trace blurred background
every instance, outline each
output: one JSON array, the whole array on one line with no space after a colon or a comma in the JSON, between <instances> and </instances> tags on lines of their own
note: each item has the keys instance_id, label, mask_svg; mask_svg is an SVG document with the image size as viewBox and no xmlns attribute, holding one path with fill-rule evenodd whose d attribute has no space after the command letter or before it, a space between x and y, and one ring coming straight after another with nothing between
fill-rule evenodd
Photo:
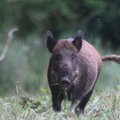
<instances>
[{"instance_id":1,"label":"blurred background","mask_svg":"<svg viewBox=\"0 0 120 120\"><path fill-rule=\"evenodd\" d=\"M116 54L120 54L120 0L0 0L0 53L2 53L8 37L7 32L11 29L17 26L20 29L14 34L14 38L11 43L6 56L2 62L0 62L0 96L4 96L16 93L20 93L23 91L34 94L42 92L47 90L49 91L47 80L47 70L50 54L46 47L46 31L51 30L56 38L60 38L75 37L77 31L81 29L84 33L84 39L85 39L95 46L98 51L103 55L115 53ZM120 90L120 65L114 63L106 62L103 66L102 72L96 86L96 91L111 89Z\"/></svg>"}]
</instances>

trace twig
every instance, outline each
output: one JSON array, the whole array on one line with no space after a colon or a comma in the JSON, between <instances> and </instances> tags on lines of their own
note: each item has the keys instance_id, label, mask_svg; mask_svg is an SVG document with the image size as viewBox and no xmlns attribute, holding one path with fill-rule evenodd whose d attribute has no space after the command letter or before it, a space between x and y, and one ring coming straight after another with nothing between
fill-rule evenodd
<instances>
[{"instance_id":1,"label":"twig","mask_svg":"<svg viewBox=\"0 0 120 120\"><path fill-rule=\"evenodd\" d=\"M0 56L0 62L4 59L8 51L10 43L12 42L13 38L13 33L18 30L18 28L15 28L11 29L8 33L8 39L4 48Z\"/></svg>"}]
</instances>

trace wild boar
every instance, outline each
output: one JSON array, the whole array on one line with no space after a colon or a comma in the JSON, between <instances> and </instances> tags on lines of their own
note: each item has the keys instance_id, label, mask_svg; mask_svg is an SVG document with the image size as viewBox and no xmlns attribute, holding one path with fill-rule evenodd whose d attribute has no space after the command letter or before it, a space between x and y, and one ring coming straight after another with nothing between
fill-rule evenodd
<instances>
[{"instance_id":1,"label":"wild boar","mask_svg":"<svg viewBox=\"0 0 120 120\"><path fill-rule=\"evenodd\" d=\"M56 40L53 36L53 34L49 31L48 30L47 37L47 46L48 50L52 53L49 64L48 69L48 81L52 96L52 102L53 108L56 112L61 110L61 104L65 97L66 92L67 94L68 100L72 101L71 102L71 106L75 106L75 111L77 114L82 113L84 113L84 109L93 91L95 85L100 73L102 66L102 62L105 61L111 60L120 63L120 56L114 55L103 57L100 54L91 44L86 41L82 39L82 35L80 30L75 38L75 39L70 38L68 39Z\"/></svg>"}]
</instances>

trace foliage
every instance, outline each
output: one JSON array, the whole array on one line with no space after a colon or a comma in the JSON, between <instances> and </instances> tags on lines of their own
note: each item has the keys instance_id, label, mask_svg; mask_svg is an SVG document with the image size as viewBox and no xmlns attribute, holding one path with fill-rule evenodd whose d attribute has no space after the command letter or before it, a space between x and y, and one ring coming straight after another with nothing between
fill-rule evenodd
<instances>
[{"instance_id":1,"label":"foliage","mask_svg":"<svg viewBox=\"0 0 120 120\"><path fill-rule=\"evenodd\" d=\"M19 26L20 30L18 34L18 35L23 37L30 33L35 31L39 34L42 34L46 32L46 30L51 30L56 36L60 36L62 34L67 31L68 33L72 31L73 32L79 30L77 29L81 29L85 32L87 32L88 36L96 36L101 38L104 45L110 42L111 46L115 49L119 46L120 40L119 32L120 30L120 9L119 4L120 6L120 1L118 0L108 0L104 1L104 0L99 1L95 0L65 0L67 1L61 0L11 0L7 1L5 0L1 0L0 9L0 29L2 30L8 26L15 25Z\"/></svg>"},{"instance_id":2,"label":"foliage","mask_svg":"<svg viewBox=\"0 0 120 120\"><path fill-rule=\"evenodd\" d=\"M36 37L36 39L34 42L33 40L34 39L29 37L29 39L30 41L26 44L23 42L17 42L15 39L14 41L11 45L7 54L6 58L1 62L0 71L0 83L1 81L0 88L0 95L4 95L8 93L12 93L9 91L14 91L16 88L17 87L26 91L28 91L32 93L39 90L40 85L42 86L46 86L47 80L46 76L47 78L45 71L46 73L48 61L48 56L46 52L43 55L43 49L44 48L40 47L40 42ZM35 37L33 38L35 39ZM4 44L3 45L4 47ZM1 48L2 50L2 47Z\"/></svg>"},{"instance_id":3,"label":"foliage","mask_svg":"<svg viewBox=\"0 0 120 120\"><path fill-rule=\"evenodd\" d=\"M116 0L112 1L113 0L107 1L109 0L103 1L105 0L98 1L94 0L88 1L90 0L85 0L86 3L88 7L91 11L89 15L91 19L89 19L88 24L88 29L91 29L96 35L96 33L100 35L102 39L104 44L105 44L106 41L111 41L111 42L112 47L116 47L120 46L117 44L120 42L119 39L118 31L120 30L119 28L120 22L119 23L120 19L120 8L119 10L120 1Z\"/></svg>"}]
</instances>

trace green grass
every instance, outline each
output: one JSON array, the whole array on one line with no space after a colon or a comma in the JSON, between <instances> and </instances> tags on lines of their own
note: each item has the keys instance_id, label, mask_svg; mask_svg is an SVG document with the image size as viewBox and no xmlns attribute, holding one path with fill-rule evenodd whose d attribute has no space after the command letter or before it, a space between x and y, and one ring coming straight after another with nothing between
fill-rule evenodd
<instances>
[{"instance_id":1,"label":"green grass","mask_svg":"<svg viewBox=\"0 0 120 120\"><path fill-rule=\"evenodd\" d=\"M109 91L105 92L101 92L97 93L95 91L86 107L84 116L82 115L78 116L74 114L74 113L70 111L70 103L65 101L63 102L62 107L62 111L58 113L55 113L52 109L51 101L51 97L49 93L43 94L39 94L35 96L30 96L26 95L23 97L16 96L10 97L0 98L0 120L119 120L120 118L120 91Z\"/></svg>"}]
</instances>

